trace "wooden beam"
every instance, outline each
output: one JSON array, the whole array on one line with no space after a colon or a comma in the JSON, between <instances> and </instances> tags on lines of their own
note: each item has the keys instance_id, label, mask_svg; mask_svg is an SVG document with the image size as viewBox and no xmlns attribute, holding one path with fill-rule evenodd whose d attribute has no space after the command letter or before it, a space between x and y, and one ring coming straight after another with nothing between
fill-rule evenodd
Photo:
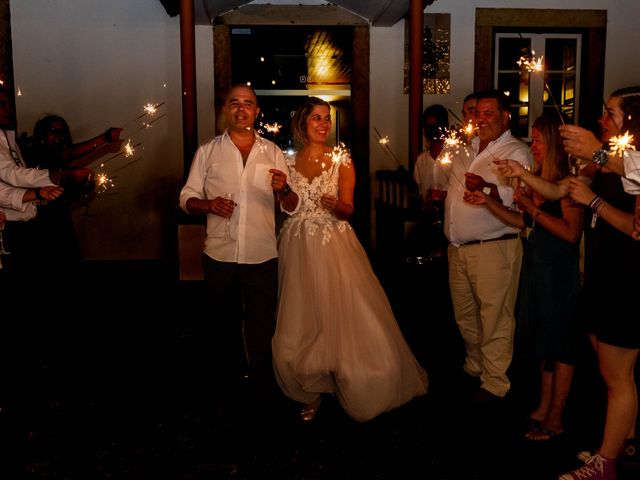
<instances>
[{"instance_id":1,"label":"wooden beam","mask_svg":"<svg viewBox=\"0 0 640 480\"><path fill-rule=\"evenodd\" d=\"M181 49L182 95L183 130L184 175L185 181L188 175L192 160L198 145L197 136L197 111L196 76L195 32L194 9L192 0L180 0L180 27Z\"/></svg>"}]
</instances>

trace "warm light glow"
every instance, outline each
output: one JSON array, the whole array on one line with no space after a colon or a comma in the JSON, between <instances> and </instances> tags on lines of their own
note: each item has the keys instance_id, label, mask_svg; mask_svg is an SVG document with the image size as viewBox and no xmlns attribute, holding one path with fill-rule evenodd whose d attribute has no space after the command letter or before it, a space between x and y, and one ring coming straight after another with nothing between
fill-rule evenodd
<instances>
[{"instance_id":1,"label":"warm light glow","mask_svg":"<svg viewBox=\"0 0 640 480\"><path fill-rule=\"evenodd\" d=\"M621 156L625 150L635 150L635 146L633 143L634 137L627 130L623 135L617 136L612 136L609 141L610 149L610 154Z\"/></svg>"},{"instance_id":2,"label":"warm light glow","mask_svg":"<svg viewBox=\"0 0 640 480\"><path fill-rule=\"evenodd\" d=\"M127 144L125 144L123 148L124 148L125 157L129 157L133 155L134 153L134 148L131 144L131 140L128 140Z\"/></svg>"},{"instance_id":3,"label":"warm light glow","mask_svg":"<svg viewBox=\"0 0 640 480\"><path fill-rule=\"evenodd\" d=\"M265 129L269 132L275 134L279 133L280 129L283 126L275 121L273 124L264 124Z\"/></svg>"},{"instance_id":4,"label":"warm light glow","mask_svg":"<svg viewBox=\"0 0 640 480\"><path fill-rule=\"evenodd\" d=\"M520 58L517 62L518 66L527 71L532 72L539 72L543 70L543 55L537 59L535 57L535 51L532 50L530 57L524 56L520 57Z\"/></svg>"}]
</instances>

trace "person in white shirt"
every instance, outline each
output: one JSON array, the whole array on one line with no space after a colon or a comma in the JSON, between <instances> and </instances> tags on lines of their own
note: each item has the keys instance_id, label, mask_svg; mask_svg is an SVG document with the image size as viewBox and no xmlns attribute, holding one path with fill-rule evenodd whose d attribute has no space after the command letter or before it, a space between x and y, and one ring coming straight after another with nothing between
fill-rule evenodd
<instances>
[{"instance_id":1,"label":"person in white shirt","mask_svg":"<svg viewBox=\"0 0 640 480\"><path fill-rule=\"evenodd\" d=\"M35 275L34 270L37 266L33 264L32 254L37 242L43 240L34 238L29 221L36 216L36 201L52 201L60 196L63 190L51 180L60 180L47 170L26 167L16 140L14 110L13 103L8 90L4 86L0 86L0 164L0 206L6 218L3 235L4 248L12 254L4 257L2 278L7 287L19 289L24 280L32 281Z\"/></svg>"},{"instance_id":2,"label":"person in white shirt","mask_svg":"<svg viewBox=\"0 0 640 480\"><path fill-rule=\"evenodd\" d=\"M414 169L413 177L419 188L419 193L423 203L428 203L434 200L443 200L446 194L447 180L441 168L436 165L435 160L443 149L443 137L449 127L448 112L444 106L438 104L434 104L425 109L422 116L423 128L423 136L426 148L417 158Z\"/></svg>"},{"instance_id":3,"label":"person in white shirt","mask_svg":"<svg viewBox=\"0 0 640 480\"><path fill-rule=\"evenodd\" d=\"M254 129L254 123L260 111L255 93L248 85L235 85L228 91L223 109L227 124L225 132L198 148L179 199L180 207L189 214L206 215L206 234L202 262L205 282L208 292L207 303L212 306L211 316L215 326L211 349L215 362L217 376L211 379L228 398L218 398L221 409L228 409L239 389L247 368L256 409L269 403L278 390L273 373L271 347L276 321L278 270L275 217L277 202L285 212L294 212L298 202L297 194L287 185L288 169L282 151L273 143L259 136Z\"/></svg>"},{"instance_id":4,"label":"person in white shirt","mask_svg":"<svg viewBox=\"0 0 640 480\"><path fill-rule=\"evenodd\" d=\"M497 90L477 93L475 115L477 136L471 140L470 157L465 163L466 171L462 176L462 161L456 166L457 172L450 175L445 207L444 231L450 243L448 248L449 280L455 318L466 347L466 357L463 369L469 375L479 380L480 388L474 395L474 400L480 402L504 397L511 387L506 373L512 359L515 324L514 310L523 251L518 228L506 224L486 209L465 202L465 191L481 190L508 207L512 207L514 190L506 179L499 176L494 160L507 158L515 160L529 168L534 164L528 144L510 134L510 104L505 95Z\"/></svg>"}]
</instances>

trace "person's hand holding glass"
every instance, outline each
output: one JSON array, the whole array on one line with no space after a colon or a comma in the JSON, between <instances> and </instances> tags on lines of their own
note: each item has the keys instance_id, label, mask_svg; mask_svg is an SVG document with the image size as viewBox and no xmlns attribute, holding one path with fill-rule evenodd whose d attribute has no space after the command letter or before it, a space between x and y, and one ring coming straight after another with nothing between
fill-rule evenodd
<instances>
[{"instance_id":1,"label":"person's hand holding glass","mask_svg":"<svg viewBox=\"0 0 640 480\"><path fill-rule=\"evenodd\" d=\"M566 124L559 127L559 131L562 138L562 142L565 152L568 156L571 175L578 176L582 167L591 160L594 152L603 146L602 142L590 131L584 128L574 125Z\"/></svg>"},{"instance_id":2,"label":"person's hand holding glass","mask_svg":"<svg viewBox=\"0 0 640 480\"><path fill-rule=\"evenodd\" d=\"M580 180L576 178L571 178L569 181L569 194L572 200L577 203L585 205L589 205L595 199L596 195L585 183Z\"/></svg>"},{"instance_id":3,"label":"person's hand holding glass","mask_svg":"<svg viewBox=\"0 0 640 480\"><path fill-rule=\"evenodd\" d=\"M234 200L234 192L225 192L214 200L213 213L217 214L225 219L225 232L224 237L227 241L232 239L230 229L230 219L233 214L236 204Z\"/></svg>"}]
</instances>

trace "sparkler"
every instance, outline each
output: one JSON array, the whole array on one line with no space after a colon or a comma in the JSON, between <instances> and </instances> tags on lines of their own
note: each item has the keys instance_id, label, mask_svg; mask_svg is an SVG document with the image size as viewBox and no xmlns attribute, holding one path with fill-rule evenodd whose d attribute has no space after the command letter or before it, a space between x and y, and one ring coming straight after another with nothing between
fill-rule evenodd
<instances>
[{"instance_id":1,"label":"sparkler","mask_svg":"<svg viewBox=\"0 0 640 480\"><path fill-rule=\"evenodd\" d=\"M400 162L389 146L390 141L388 136L382 136L376 127L374 127L374 130L378 139L378 142L382 149L391 156L398 166L404 168L404 167Z\"/></svg>"},{"instance_id":2,"label":"sparkler","mask_svg":"<svg viewBox=\"0 0 640 480\"><path fill-rule=\"evenodd\" d=\"M462 187L464 190L466 187L460 179L455 173L452 160L449 152L445 151L440 155L438 157L436 163L444 170L446 175L448 169L447 181L452 174L454 177Z\"/></svg>"},{"instance_id":3,"label":"sparkler","mask_svg":"<svg viewBox=\"0 0 640 480\"><path fill-rule=\"evenodd\" d=\"M165 102L155 104L149 103L143 105L143 113L139 115L131 120L125 123L123 127L122 126L123 130L131 124L138 121L146 116L153 116L157 113L157 109L161 106L165 104Z\"/></svg>"},{"instance_id":4,"label":"sparkler","mask_svg":"<svg viewBox=\"0 0 640 480\"><path fill-rule=\"evenodd\" d=\"M278 148L276 144L276 136L279 132L282 125L276 122L272 123L274 124L264 124L265 129L269 132L273 134L274 154L274 167L276 167L277 156L276 153L276 148Z\"/></svg>"},{"instance_id":5,"label":"sparkler","mask_svg":"<svg viewBox=\"0 0 640 480\"><path fill-rule=\"evenodd\" d=\"M331 158L332 166L331 178L335 178L334 177L340 166L345 166L349 167L351 164L351 156L349 151L344 143L340 141L339 145L334 146L330 153L324 154Z\"/></svg>"},{"instance_id":6,"label":"sparkler","mask_svg":"<svg viewBox=\"0 0 640 480\"><path fill-rule=\"evenodd\" d=\"M131 157L135 152L136 147L142 144L138 143L132 146L130 138L128 141L118 153L113 155L99 165L102 167L107 163L112 160L124 154L125 157Z\"/></svg>"},{"instance_id":7,"label":"sparkler","mask_svg":"<svg viewBox=\"0 0 640 480\"><path fill-rule=\"evenodd\" d=\"M103 172L96 174L96 188L99 189L98 194L103 193L109 189L115 186L113 179L117 177L111 177L107 174Z\"/></svg>"},{"instance_id":8,"label":"sparkler","mask_svg":"<svg viewBox=\"0 0 640 480\"><path fill-rule=\"evenodd\" d=\"M625 150L636 150L635 146L633 142L634 136L629 133L627 130L623 135L617 136L612 136L609 141L610 150L610 154L615 155L622 156Z\"/></svg>"},{"instance_id":9,"label":"sparkler","mask_svg":"<svg viewBox=\"0 0 640 480\"><path fill-rule=\"evenodd\" d=\"M535 51L531 49L531 55L527 56L521 56L519 60L516 62L521 69L522 70L533 73L538 72L544 72L543 59L544 57L542 56L537 59L535 57ZM565 123L564 118L559 106L554 97L549 86L545 80L544 85L552 101L561 121L564 126Z\"/></svg>"}]
</instances>

